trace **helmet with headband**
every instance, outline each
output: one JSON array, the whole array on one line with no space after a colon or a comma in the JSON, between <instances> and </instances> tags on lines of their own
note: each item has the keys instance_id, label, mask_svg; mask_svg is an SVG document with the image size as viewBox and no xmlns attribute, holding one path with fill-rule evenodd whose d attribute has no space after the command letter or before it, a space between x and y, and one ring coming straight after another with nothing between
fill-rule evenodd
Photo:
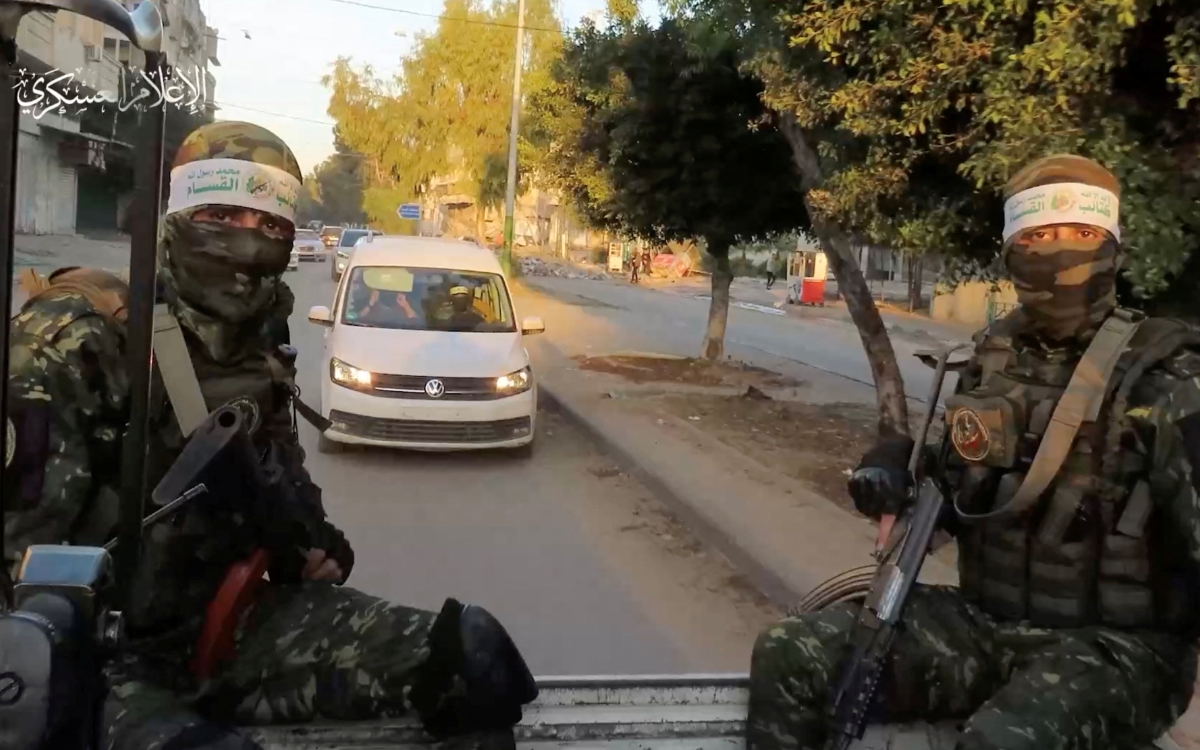
<instances>
[{"instance_id":1,"label":"helmet with headband","mask_svg":"<svg viewBox=\"0 0 1200 750\"><path fill-rule=\"evenodd\" d=\"M275 301L276 283L287 267L294 237L295 212L302 184L301 170L293 153L277 135L260 126L244 122L218 122L202 126L188 136L178 150L171 173L169 200L159 250L161 272L168 297L182 320L207 343L218 361L241 332L228 332L229 326L250 323L268 312ZM224 327L227 333L216 335L215 330Z\"/></svg>"},{"instance_id":2,"label":"helmet with headband","mask_svg":"<svg viewBox=\"0 0 1200 750\"><path fill-rule=\"evenodd\" d=\"M1095 161L1074 155L1053 155L1036 160L1018 172L1005 187L1004 260L1025 313L1035 328L1052 339L1064 339L1090 330L1099 325L1116 308L1116 278L1122 258L1119 219L1120 186L1113 174Z\"/></svg>"}]
</instances>

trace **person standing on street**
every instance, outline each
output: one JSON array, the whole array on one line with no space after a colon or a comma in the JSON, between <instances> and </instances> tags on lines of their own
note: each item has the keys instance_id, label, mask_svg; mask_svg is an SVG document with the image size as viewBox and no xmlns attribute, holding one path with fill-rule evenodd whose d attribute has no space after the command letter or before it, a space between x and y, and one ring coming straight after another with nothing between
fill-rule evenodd
<instances>
[{"instance_id":1,"label":"person standing on street","mask_svg":"<svg viewBox=\"0 0 1200 750\"><path fill-rule=\"evenodd\" d=\"M639 267L640 265L638 257L635 256L631 258L632 273L631 271L631 283L635 284L639 283Z\"/></svg>"},{"instance_id":2,"label":"person standing on street","mask_svg":"<svg viewBox=\"0 0 1200 750\"><path fill-rule=\"evenodd\" d=\"M766 278L767 276L766 288L769 289L773 286L778 268L779 262L779 255L778 251L773 251L768 257L766 269Z\"/></svg>"},{"instance_id":3,"label":"person standing on street","mask_svg":"<svg viewBox=\"0 0 1200 750\"><path fill-rule=\"evenodd\" d=\"M1022 306L977 334L975 354L960 372L954 397L946 399L942 451L929 451L925 470L941 476L953 507L945 528L957 538L960 588L917 585L912 591L880 685L885 721L964 719L957 750L1114 750L1151 745L1188 706L1196 677L1200 588L1200 328L1184 321L1143 316L1117 307L1116 280L1124 254L1119 224L1120 186L1108 169L1080 156L1056 155L1037 160L1018 172L1006 186L1002 255ZM859 606L845 603L784 620L761 633L753 650L747 744L749 750L822 749L827 733L826 706ZM873 519L905 508L910 437L884 436L852 472L848 488L858 510Z\"/></svg>"},{"instance_id":4,"label":"person standing on street","mask_svg":"<svg viewBox=\"0 0 1200 750\"><path fill-rule=\"evenodd\" d=\"M373 719L416 713L430 732L457 747L513 749L512 728L537 692L525 663L502 627L486 610L447 599L440 613L395 605L343 586L356 561L347 537L325 518L321 489L310 478L292 414L298 399L292 358L278 346L293 299L280 281L289 260L302 173L292 151L272 132L247 122L216 122L190 133L176 154L159 248L161 303L156 315L154 372L147 451L147 486L154 487L180 454L194 423L225 405L240 411L266 474L304 522L289 560L275 545L268 576L241 617L228 619L236 647L231 659L197 675L192 655L206 624L206 611L230 569L264 547L263 530L254 520L202 497L148 530L136 588L141 597L124 611L128 647L109 675L113 687L104 710L104 746L112 750L255 750L258 745L226 727L233 724ZM53 275L12 321L9 430L15 450L8 463L3 491L17 500L5 507L5 549L19 557L31 544L102 545L114 536L117 519L120 455L130 399L123 347L127 282L94 269L77 269ZM179 344L159 351L160 340Z\"/></svg>"}]
</instances>

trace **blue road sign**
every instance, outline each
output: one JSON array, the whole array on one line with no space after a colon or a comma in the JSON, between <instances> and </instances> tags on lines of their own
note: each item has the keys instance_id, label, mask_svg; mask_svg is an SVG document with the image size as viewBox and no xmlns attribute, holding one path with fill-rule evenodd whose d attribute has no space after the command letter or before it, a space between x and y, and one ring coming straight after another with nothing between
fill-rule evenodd
<instances>
[{"instance_id":1,"label":"blue road sign","mask_svg":"<svg viewBox=\"0 0 1200 750\"><path fill-rule=\"evenodd\" d=\"M420 206L417 204L402 204L399 207L397 212L400 218L418 220L420 219Z\"/></svg>"}]
</instances>

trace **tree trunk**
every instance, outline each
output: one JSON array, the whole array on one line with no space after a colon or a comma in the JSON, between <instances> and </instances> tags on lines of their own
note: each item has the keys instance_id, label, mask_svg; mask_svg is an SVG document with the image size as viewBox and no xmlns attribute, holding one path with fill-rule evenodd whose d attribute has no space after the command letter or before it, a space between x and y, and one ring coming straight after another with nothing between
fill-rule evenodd
<instances>
[{"instance_id":1,"label":"tree trunk","mask_svg":"<svg viewBox=\"0 0 1200 750\"><path fill-rule=\"evenodd\" d=\"M485 207L480 203L476 203L476 209L475 213L476 223L476 241L482 244L486 243L485 232Z\"/></svg>"},{"instance_id":2,"label":"tree trunk","mask_svg":"<svg viewBox=\"0 0 1200 750\"><path fill-rule=\"evenodd\" d=\"M813 228L837 281L838 288L861 338L876 388L879 416L878 429L881 435L910 432L903 380L888 333L855 258L850 239L840 227L823 217L813 206L808 193L823 186L824 176L816 153L792 113L782 112L780 118L780 127L788 142L806 194L805 203Z\"/></svg>"},{"instance_id":3,"label":"tree trunk","mask_svg":"<svg viewBox=\"0 0 1200 750\"><path fill-rule=\"evenodd\" d=\"M909 308L910 312L914 312L922 307L923 273L923 262L915 256L910 256L908 263L909 287Z\"/></svg>"},{"instance_id":4,"label":"tree trunk","mask_svg":"<svg viewBox=\"0 0 1200 750\"><path fill-rule=\"evenodd\" d=\"M712 297L703 348L703 359L715 361L723 357L730 298L729 292L733 276L728 256L728 242L716 242L708 240L708 250L714 261L711 282Z\"/></svg>"}]
</instances>

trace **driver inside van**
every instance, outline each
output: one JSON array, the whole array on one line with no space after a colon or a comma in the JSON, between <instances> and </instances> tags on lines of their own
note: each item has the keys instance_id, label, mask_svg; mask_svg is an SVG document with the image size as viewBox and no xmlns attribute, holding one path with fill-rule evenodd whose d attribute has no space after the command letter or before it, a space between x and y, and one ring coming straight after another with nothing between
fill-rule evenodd
<instances>
[{"instance_id":1,"label":"driver inside van","mask_svg":"<svg viewBox=\"0 0 1200 750\"><path fill-rule=\"evenodd\" d=\"M412 320L418 317L409 301L407 292L412 290L412 276L406 272L367 269L355 274L348 291L347 320L370 326L392 326L404 320Z\"/></svg>"}]
</instances>

